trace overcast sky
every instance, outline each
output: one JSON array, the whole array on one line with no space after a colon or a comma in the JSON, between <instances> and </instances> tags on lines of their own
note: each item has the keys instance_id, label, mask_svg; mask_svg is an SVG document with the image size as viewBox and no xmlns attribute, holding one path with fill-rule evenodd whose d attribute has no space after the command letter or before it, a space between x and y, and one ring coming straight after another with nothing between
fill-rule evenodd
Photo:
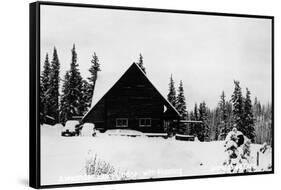
<instances>
[{"instance_id":1,"label":"overcast sky","mask_svg":"<svg viewBox=\"0 0 281 190\"><path fill-rule=\"evenodd\" d=\"M220 94L224 90L228 100L234 89L233 80L240 80L244 95L246 86L252 92L252 97L257 96L263 104L271 101L271 20L267 19L242 18L234 17L165 13L86 8L50 6L41 5L41 60L42 66L46 53L52 54L53 47L56 46L61 64L61 78L70 67L72 45L75 43L78 56L78 64L83 77L88 77L91 57L94 52L99 56L102 71L99 74L97 91L106 91L124 72L133 62L138 60L139 52L143 55L148 77L161 93L166 97L170 75L172 74L177 87L181 79L183 81L188 110L193 109L194 103L206 102L209 107L214 108L218 103Z\"/></svg>"}]
</instances>

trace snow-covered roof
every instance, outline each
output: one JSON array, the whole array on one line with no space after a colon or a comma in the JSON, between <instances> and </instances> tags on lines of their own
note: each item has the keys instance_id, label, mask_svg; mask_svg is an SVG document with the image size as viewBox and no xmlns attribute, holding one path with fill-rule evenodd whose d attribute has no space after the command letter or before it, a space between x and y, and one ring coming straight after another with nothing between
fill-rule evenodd
<instances>
[{"instance_id":1,"label":"snow-covered roof","mask_svg":"<svg viewBox=\"0 0 281 190\"><path fill-rule=\"evenodd\" d=\"M133 62L133 64L125 71L123 73L120 77L113 75L109 80L107 77L106 82L108 83L105 88L101 88L100 85L103 84L103 81L97 81L95 85L95 88L92 99L91 107L87 113L86 113L82 119L83 120L91 111L95 106L102 98L102 97L106 95L106 94L122 77L130 68L133 65L138 66L136 67L140 70L144 77L148 79L148 80L151 84L156 90L160 95L173 110L180 116L180 114L170 102L162 95L148 78L147 76L139 66L137 63Z\"/></svg>"},{"instance_id":2,"label":"snow-covered roof","mask_svg":"<svg viewBox=\"0 0 281 190\"><path fill-rule=\"evenodd\" d=\"M181 123L203 123L203 121L187 120L180 120Z\"/></svg>"}]
</instances>

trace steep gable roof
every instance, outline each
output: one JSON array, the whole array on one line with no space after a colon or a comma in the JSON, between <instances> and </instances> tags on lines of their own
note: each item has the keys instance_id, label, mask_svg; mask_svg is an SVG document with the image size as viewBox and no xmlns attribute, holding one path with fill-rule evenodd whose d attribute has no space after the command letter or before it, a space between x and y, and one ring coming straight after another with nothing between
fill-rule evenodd
<instances>
[{"instance_id":1,"label":"steep gable roof","mask_svg":"<svg viewBox=\"0 0 281 190\"><path fill-rule=\"evenodd\" d=\"M102 93L98 93L94 92L92 100L92 106L88 112L86 113L82 119L83 122L83 120L88 114L93 111L95 107L118 83L118 82L133 70L137 70L144 78L156 91L158 94L162 99L165 104L164 105L168 108L169 108L176 113L179 117L181 116L180 114L170 102L161 94L148 78L147 76L139 66L137 63L133 63L124 73L107 91ZM97 85L96 88L98 87Z\"/></svg>"}]
</instances>

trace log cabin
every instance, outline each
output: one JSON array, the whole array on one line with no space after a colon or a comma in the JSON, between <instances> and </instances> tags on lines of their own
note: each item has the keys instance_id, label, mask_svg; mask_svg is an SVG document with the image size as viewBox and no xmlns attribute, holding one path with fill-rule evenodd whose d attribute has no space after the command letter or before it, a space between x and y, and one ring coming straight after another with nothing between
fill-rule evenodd
<instances>
[{"instance_id":1,"label":"log cabin","mask_svg":"<svg viewBox=\"0 0 281 190\"><path fill-rule=\"evenodd\" d=\"M105 131L109 129L131 129L147 133L165 133L168 126L175 122L179 121L180 115L178 111L167 101L150 81L140 67L135 63L133 63L115 84L100 98L84 116L82 119L82 123L94 123L96 128L101 131ZM93 98L95 98L94 94Z\"/></svg>"}]
</instances>

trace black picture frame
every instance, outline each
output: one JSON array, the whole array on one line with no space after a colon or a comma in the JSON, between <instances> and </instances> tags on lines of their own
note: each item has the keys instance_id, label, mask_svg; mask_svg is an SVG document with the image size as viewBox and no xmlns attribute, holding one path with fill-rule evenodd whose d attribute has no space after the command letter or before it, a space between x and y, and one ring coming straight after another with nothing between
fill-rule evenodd
<instances>
[{"instance_id":1,"label":"black picture frame","mask_svg":"<svg viewBox=\"0 0 281 190\"><path fill-rule=\"evenodd\" d=\"M212 12L193 11L181 10L159 9L153 8L131 7L86 4L74 3L53 2L43 1L38 1L29 4L29 16L30 14L29 23L29 29L30 48L29 52L30 62L29 94L30 92L29 101L29 122L30 120L29 137L29 185L34 188L48 188L63 187L84 186L93 185L116 184L128 183L145 182L157 181L176 180L194 179L201 178L226 177L267 174L273 174L275 169L274 165L274 16L256 15ZM272 161L272 171L257 172L251 173L225 174L205 175L197 176L175 177L168 178L146 179L122 181L94 182L51 185L41 185L40 180L40 140L39 107L39 102L40 62L40 6L42 5L75 7L93 8L119 10L142 11L158 12L186 14L205 15L232 17L259 18L271 20L272 32L271 36L272 52L271 74L272 78L271 80L272 88Z\"/></svg>"}]
</instances>

